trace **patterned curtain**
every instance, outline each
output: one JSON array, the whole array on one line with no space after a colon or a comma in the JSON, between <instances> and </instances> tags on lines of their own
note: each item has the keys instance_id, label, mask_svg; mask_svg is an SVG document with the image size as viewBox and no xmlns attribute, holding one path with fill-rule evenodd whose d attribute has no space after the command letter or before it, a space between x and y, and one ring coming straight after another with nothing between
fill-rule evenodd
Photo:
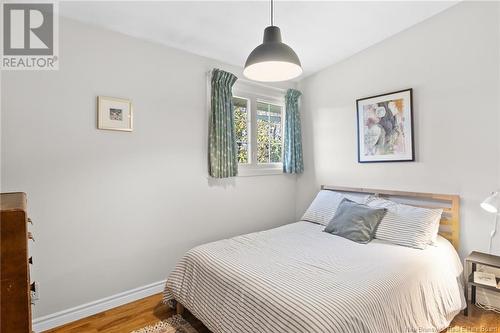
<instances>
[{"instance_id":1,"label":"patterned curtain","mask_svg":"<svg viewBox=\"0 0 500 333\"><path fill-rule=\"evenodd\" d=\"M285 96L286 108L284 139L284 148L283 171L285 173L294 173L298 174L302 173L304 168L303 164L302 147L301 127L299 107L298 106L298 100L302 93L300 91L293 89L288 89Z\"/></svg>"},{"instance_id":2,"label":"patterned curtain","mask_svg":"<svg viewBox=\"0 0 500 333\"><path fill-rule=\"evenodd\" d=\"M237 148L233 118L232 87L238 78L234 74L217 69L212 70L211 87L211 107L209 127L209 172L210 176L218 178L224 178L236 176L238 169Z\"/></svg>"}]
</instances>

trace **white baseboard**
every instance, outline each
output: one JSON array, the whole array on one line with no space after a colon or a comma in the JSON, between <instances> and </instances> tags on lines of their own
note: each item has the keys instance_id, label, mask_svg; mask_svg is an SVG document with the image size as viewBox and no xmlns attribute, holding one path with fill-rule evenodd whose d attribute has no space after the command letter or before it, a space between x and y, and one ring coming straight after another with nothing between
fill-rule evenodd
<instances>
[{"instance_id":1,"label":"white baseboard","mask_svg":"<svg viewBox=\"0 0 500 333\"><path fill-rule=\"evenodd\" d=\"M133 289L91 302L45 316L33 319L33 328L34 332L41 332L81 319L110 309L122 305L162 292L166 281L162 280L151 284Z\"/></svg>"}]
</instances>

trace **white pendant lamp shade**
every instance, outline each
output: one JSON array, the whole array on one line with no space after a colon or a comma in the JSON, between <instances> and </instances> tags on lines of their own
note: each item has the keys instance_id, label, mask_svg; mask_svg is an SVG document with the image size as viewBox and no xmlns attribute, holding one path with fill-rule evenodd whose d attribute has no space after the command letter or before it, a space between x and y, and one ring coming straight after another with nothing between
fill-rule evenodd
<instances>
[{"instance_id":1,"label":"white pendant lamp shade","mask_svg":"<svg viewBox=\"0 0 500 333\"><path fill-rule=\"evenodd\" d=\"M276 82L289 80L297 77L301 75L302 71L301 67L299 65L287 62L279 61L268 61L264 62L258 63L248 66L244 71L244 75L248 78L252 80L264 82Z\"/></svg>"},{"instance_id":2,"label":"white pendant lamp shade","mask_svg":"<svg viewBox=\"0 0 500 333\"><path fill-rule=\"evenodd\" d=\"M300 61L297 55L292 48L282 42L280 28L273 25L273 3L271 0L271 26L268 26L264 31L263 43L256 47L249 55L245 64L245 68L243 74L248 78L255 81L270 82L286 81L297 77L302 74L302 69Z\"/></svg>"}]
</instances>

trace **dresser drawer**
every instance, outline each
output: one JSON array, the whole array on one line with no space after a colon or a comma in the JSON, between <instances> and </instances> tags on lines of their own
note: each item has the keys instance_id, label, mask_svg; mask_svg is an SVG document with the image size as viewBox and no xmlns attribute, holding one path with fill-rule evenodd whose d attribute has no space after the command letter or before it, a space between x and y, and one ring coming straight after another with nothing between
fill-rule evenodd
<instances>
[{"instance_id":1,"label":"dresser drawer","mask_svg":"<svg viewBox=\"0 0 500 333\"><path fill-rule=\"evenodd\" d=\"M26 195L23 193L2 193L0 200L1 211L0 222L0 246L1 250L0 259L1 302L0 307L0 332L13 333L24 333L31 332L31 307L30 274L29 270L30 260L28 253L28 246L30 239L34 238L27 228L30 220L27 216L27 208Z\"/></svg>"}]
</instances>

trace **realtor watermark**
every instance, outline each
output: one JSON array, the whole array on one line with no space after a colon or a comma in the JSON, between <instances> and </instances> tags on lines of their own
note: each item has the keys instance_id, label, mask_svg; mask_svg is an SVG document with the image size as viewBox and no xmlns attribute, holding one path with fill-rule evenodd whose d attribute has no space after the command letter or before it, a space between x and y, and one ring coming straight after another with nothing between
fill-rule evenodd
<instances>
[{"instance_id":1,"label":"realtor watermark","mask_svg":"<svg viewBox=\"0 0 500 333\"><path fill-rule=\"evenodd\" d=\"M495 326L495 327L478 326L476 327L467 326L463 326L456 325L456 326L447 328L446 332L451 333L499 333L499 328ZM419 327L417 328L409 328L405 331L408 333L438 333L442 331L435 328L429 328Z\"/></svg>"},{"instance_id":2,"label":"realtor watermark","mask_svg":"<svg viewBox=\"0 0 500 333\"><path fill-rule=\"evenodd\" d=\"M1 6L1 15L3 23L1 25L2 47L0 63L0 69L5 70L58 70L58 9L57 2L38 2L34 1L26 2L17 1L15 2L3 2Z\"/></svg>"}]
</instances>

